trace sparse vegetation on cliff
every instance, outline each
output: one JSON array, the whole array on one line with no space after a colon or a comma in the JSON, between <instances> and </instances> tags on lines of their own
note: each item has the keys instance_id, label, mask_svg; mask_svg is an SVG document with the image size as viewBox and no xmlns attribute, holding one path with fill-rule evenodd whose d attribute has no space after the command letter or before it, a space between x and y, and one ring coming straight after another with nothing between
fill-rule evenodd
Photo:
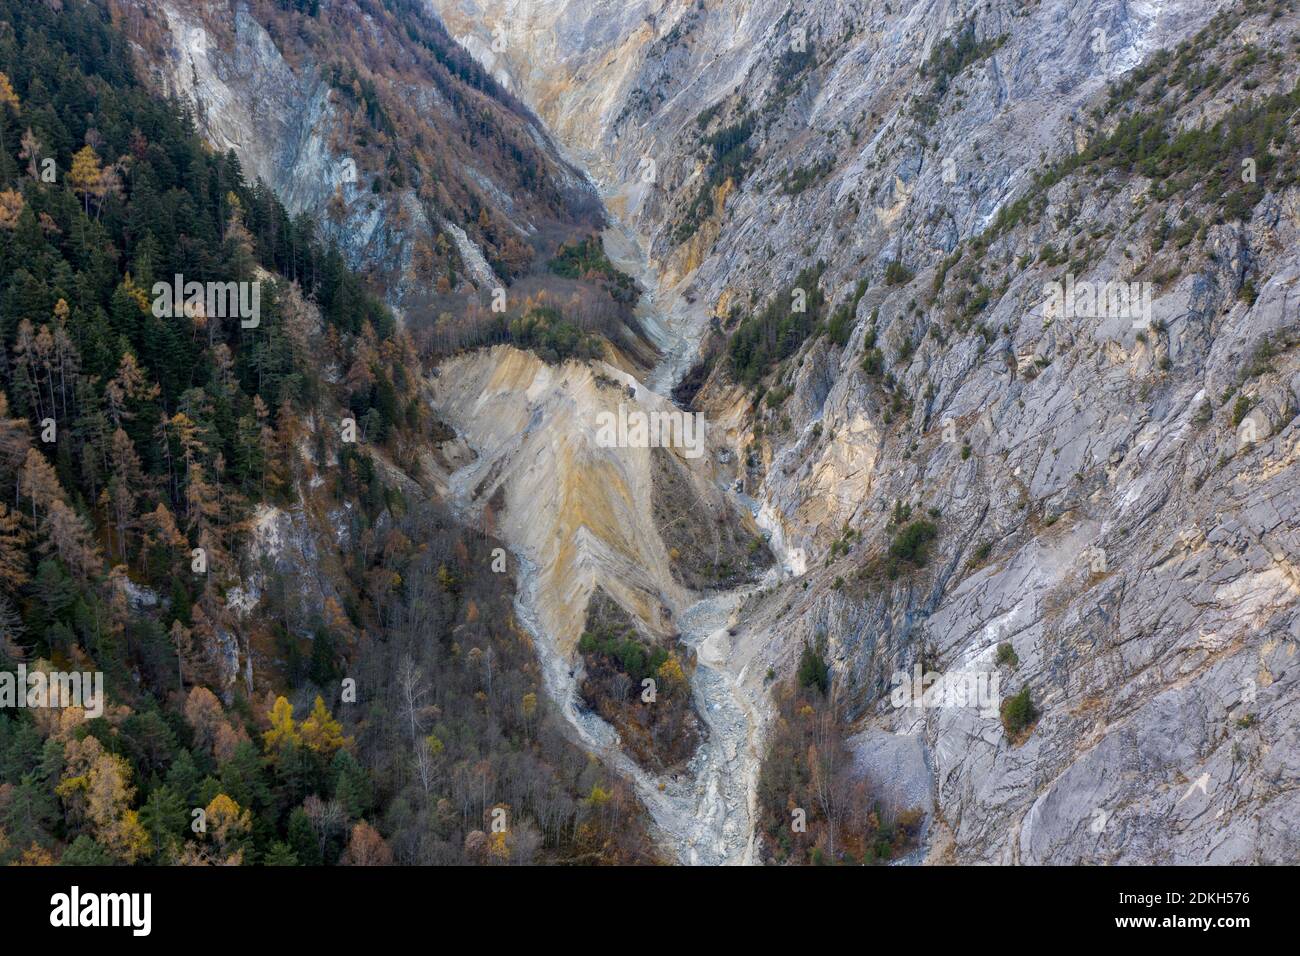
<instances>
[{"instance_id":1,"label":"sparse vegetation on cliff","mask_svg":"<svg viewBox=\"0 0 1300 956\"><path fill-rule=\"evenodd\" d=\"M743 180L753 151L748 142L756 129L753 116L745 115L740 121L705 137L702 144L706 159L702 179L674 232L674 239L679 243L691 238L704 220L714 214L714 192L729 180L735 187Z\"/></svg>"},{"instance_id":2,"label":"sparse vegetation on cliff","mask_svg":"<svg viewBox=\"0 0 1300 956\"><path fill-rule=\"evenodd\" d=\"M772 298L759 313L742 319L730 338L729 350L732 372L737 380L751 386L757 383L775 363L795 353L807 338L820 324L825 298L819 284L826 263L819 263L801 271L791 286Z\"/></svg>"}]
</instances>

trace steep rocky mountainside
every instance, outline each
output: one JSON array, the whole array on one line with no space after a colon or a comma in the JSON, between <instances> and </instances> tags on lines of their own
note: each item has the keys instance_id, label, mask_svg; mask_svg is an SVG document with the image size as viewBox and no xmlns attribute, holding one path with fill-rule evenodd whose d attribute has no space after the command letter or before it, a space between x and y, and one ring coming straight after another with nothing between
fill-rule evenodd
<instances>
[{"instance_id":1,"label":"steep rocky mountainside","mask_svg":"<svg viewBox=\"0 0 1300 956\"><path fill-rule=\"evenodd\" d=\"M903 805L921 804L931 818L925 842L931 862L1278 862L1295 859L1300 837L1295 653L1300 638L1296 414L1300 393L1294 286L1300 272L1296 110L1298 20L1294 2L798 2L628 2L431 0L451 31L509 89L529 103L597 178L607 203L651 257L672 385L684 376L727 459L747 463L739 477L791 574L744 599L720 664L760 711L767 707L766 671L789 672L803 643L824 635L842 701L859 720L859 767ZM1005 697L1026 690L1038 720L1015 733L978 708L901 709L890 704L894 673L924 669L997 673ZM1149 317L1053 305L1050 283L1135 282L1152 296Z\"/></svg>"},{"instance_id":2,"label":"steep rocky mountainside","mask_svg":"<svg viewBox=\"0 0 1300 956\"><path fill-rule=\"evenodd\" d=\"M414 317L431 314L449 293L462 292L483 299L528 271L534 259L601 223L601 213L589 183L561 156L534 116L493 81L416 0L361 0L316 4L237 0L113 0L116 19L160 93L175 96L193 107L199 127L217 150L233 150L248 174L272 187L292 214L307 213L320 221L328 237L340 243L351 265L370 274L395 306Z\"/></svg>"},{"instance_id":3,"label":"steep rocky mountainside","mask_svg":"<svg viewBox=\"0 0 1300 956\"><path fill-rule=\"evenodd\" d=\"M296 457L302 506L259 511L246 560L255 594L296 572L313 607L324 610L360 548L375 606L389 608L384 572L412 563L443 595L459 593L451 570L432 567L383 498L392 489L437 499L510 550L519 585L505 639L462 605L451 633L475 636L472 663L458 640L423 646L419 593L390 618L423 667L467 676L463 702L493 670L497 640L534 648L563 736L627 778L651 818L662 853L698 863L839 857L816 812L807 838L784 833L799 773L772 773L772 754L836 753L827 702L785 693L791 679L831 697L852 725L853 770L891 822L871 821L847 858L1006 863L1293 862L1300 846L1300 725L1296 706L1299 338L1296 328L1300 20L1293 0L845 0L319 0L110 0L118 24L155 88L191 104L204 136L270 185L292 213L312 213L423 341L428 379L402 382L439 421L331 475L349 495L366 485L377 530L340 535L349 508L313 506L311 491L334 445ZM643 762L581 695L593 604L609 601L644 641L683 649L701 745L683 767ZM597 438L601 415L676 412L678 405L707 417L706 451L613 447ZM991 679L1001 696L977 706L899 706L899 674ZM566 763L566 812L604 817L600 785ZM416 860L421 825L396 813L383 827ZM433 801L424 779L427 820L454 833L471 822ZM1136 294L1103 309L1091 292L1121 282ZM493 318L486 301L509 286L511 319ZM410 768L395 760L386 770L414 794ZM585 236L605 224L602 252ZM616 858L642 854L636 838Z\"/></svg>"},{"instance_id":4,"label":"steep rocky mountainside","mask_svg":"<svg viewBox=\"0 0 1300 956\"><path fill-rule=\"evenodd\" d=\"M411 296L429 294L418 278L349 269L336 232L299 203L291 212L257 175L271 132L303 119L277 86L276 49L260 46L268 73L230 73L239 102L160 97L160 69L149 71L157 21L103 0L0 0L0 605L0 865L657 862L644 808L616 772L573 741L568 719L549 697L533 637L515 610L520 569L488 529L470 529L447 512L439 482L464 448L430 407ZM485 169L513 189L512 207L537 225L534 265L518 260L531 303L485 319L487 334L521 338L552 360L605 348L589 324L599 314L630 315L635 297L586 230L601 219L584 185L575 206L545 180L555 149L523 109L502 96L426 15L393 0L399 31L374 34L393 57L382 80L357 77L351 86L369 106L330 148L367 158L394 102L380 91L420 58L403 36L470 85L459 89L441 73L418 84L478 110L458 154L455 125L404 126L417 153L412 166L367 173L379 233L420 245L392 199L409 173L426 176L461 156L458 178L416 181L437 187L425 210L477 212L475 241L500 272L482 286L504 283L513 269L509 242L494 244L496 213L466 190ZM323 7L306 2L229 7L259 43L289 22L308 29ZM194 113L265 128L244 149L195 124ZM332 3L329 37L347 38L364 5ZM310 175L312 161L289 150L284 166ZM364 268L375 249L353 245L347 255ZM452 272L462 264L449 243L438 255ZM492 290L459 281L463 302ZM435 292L448 306L458 293L451 280ZM290 200L298 179L273 183ZM380 296L407 308L397 317Z\"/></svg>"}]
</instances>

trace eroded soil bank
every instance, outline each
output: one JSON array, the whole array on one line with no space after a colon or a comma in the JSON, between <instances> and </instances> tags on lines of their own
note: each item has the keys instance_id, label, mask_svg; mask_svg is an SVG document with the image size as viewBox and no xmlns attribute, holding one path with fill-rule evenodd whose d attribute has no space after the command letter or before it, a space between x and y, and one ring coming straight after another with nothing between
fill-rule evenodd
<instances>
[{"instance_id":1,"label":"eroded soil bank","mask_svg":"<svg viewBox=\"0 0 1300 956\"><path fill-rule=\"evenodd\" d=\"M664 355L643 382L602 362L548 366L531 354L503 346L446 361L430 384L433 404L465 444L468 462L447 477L448 497L467 520L486 522L509 544L519 566L518 617L534 637L549 692L564 713L575 740L633 782L654 821L666 853L686 864L749 863L753 854L753 823L761 722L757 706L731 664L731 628L747 595L784 572L780 564L734 588L700 592L686 587L672 565L680 557L655 508L655 456L664 450L602 447L597 440L599 415L625 405L629 410L678 411L666 394L690 363L684 315L663 312L652 272L631 234L616 228L605 239L612 257L647 286L639 312ZM576 648L590 600L597 587L614 599L650 635L676 637L698 657L690 687L703 728L702 742L683 769L659 776L627 755L615 730L580 701L581 660ZM724 521L735 525L729 539L762 533L754 519L762 504L733 494L729 455L708 444L704 455L694 458L672 451L680 478L672 491L682 497L677 515L694 515L702 531Z\"/></svg>"}]
</instances>

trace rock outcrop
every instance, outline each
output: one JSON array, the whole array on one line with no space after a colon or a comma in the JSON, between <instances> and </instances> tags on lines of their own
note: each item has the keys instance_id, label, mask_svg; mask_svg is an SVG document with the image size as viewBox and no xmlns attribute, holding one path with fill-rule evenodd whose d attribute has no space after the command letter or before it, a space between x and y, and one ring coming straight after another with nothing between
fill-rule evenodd
<instances>
[{"instance_id":1,"label":"rock outcrop","mask_svg":"<svg viewBox=\"0 0 1300 956\"><path fill-rule=\"evenodd\" d=\"M1295 663L1300 633L1298 234L1300 217L1294 110L1266 103L1295 89L1297 13L1257 1L865 0L430 0L450 32L510 94L527 101L592 176L621 227L606 242L616 262L649 255L647 328L667 357L645 384L604 364L551 366L508 347L453 358L431 384L431 400L462 437L429 481L516 548L525 568L524 606L551 642L549 686L556 693L597 586L654 634L688 631L723 705L686 789L666 791L618 761L688 863L751 859L752 759L770 673L790 673L804 641L825 635L840 693L859 722L859 766L902 798L927 801L930 862L1056 863L1293 862L1300 842L1300 726ZM424 203L417 189L361 167L332 136L344 118L318 62L287 52L243 3L122 0L166 29L137 39L162 88L193 99L213 143L230 146L296 210L323 211L353 262L379 271L400 305L421 295L412 236L448 232L463 276L482 287L492 270L467 202ZM702 600L682 584L654 514L650 449L601 449L594 418L625 403L659 411L707 342L714 348L692 372L692 403L712 425L708 455L680 462L693 506L753 531L726 489L743 491L783 566L765 582ZM573 225L585 216L582 180L525 116L546 171L536 189L517 191L466 156L458 188L525 237L543 212L529 197L556 196L546 214ZM827 300L808 328L795 321L743 385L727 344L765 309L797 291ZM924 708L898 701L899 677L919 668L982 678L995 699ZM1138 297L1117 311L1055 297L1052 285L1136 283ZM1028 688L1037 720L1009 733L997 702ZM435 83L410 89L421 113L440 115ZM905 536L921 520L938 536L920 551ZM570 713L589 748L614 744Z\"/></svg>"},{"instance_id":2,"label":"rock outcrop","mask_svg":"<svg viewBox=\"0 0 1300 956\"><path fill-rule=\"evenodd\" d=\"M804 638L823 633L863 731L918 737L933 782L933 862L1260 863L1294 859L1300 826L1295 658L1300 632L1297 303L1299 192L1285 159L1238 208L1223 207L1247 155L1196 174L1189 155L1159 169L1090 157L1087 146L1112 138L1122 117L1164 108L1176 129L1217 122L1245 102L1294 88L1296 14L1254 3L995 2L967 10L958 2L543 3L434 0L452 32L480 53L500 25L506 38L488 62L591 167L609 204L646 246L664 282L656 292L680 339L697 344L712 322L724 335L821 259L820 288L834 307L868 279L842 340L814 333L763 378L782 400L744 413L724 353L693 401L720 423L775 536L808 558L806 575L754 595L740 611L731 663L760 701L765 667L790 668ZM993 708L893 706L895 675L923 661L945 672L996 674L1004 697L1028 686L1040 716L1026 739L1010 740ZM1053 309L1048 288L1067 279L1144 283L1152 298L1149 316ZM899 505L919 517L932 510L939 534L926 565L892 578L878 572L899 530ZM896 747L863 746L863 772L896 777ZM742 162L718 162L710 144L727 130L746 144ZM1077 151L1082 172L1037 177ZM1224 79L1207 85L1195 73L1213 64Z\"/></svg>"},{"instance_id":3,"label":"rock outcrop","mask_svg":"<svg viewBox=\"0 0 1300 956\"><path fill-rule=\"evenodd\" d=\"M494 288L509 285L510 256L521 256L541 233L577 236L600 222L599 204L588 181L564 159L536 118L483 75L471 75L455 57L474 64L416 4L380 15L365 2L325 5L314 19L241 0L116 0L125 33L135 42L142 67L162 95L175 96L193 108L200 129L216 150L233 150L248 177L269 185L292 214L307 213L342 251L349 266L372 276L397 311L425 317L438 278L450 274L456 290L476 292L486 303ZM364 48L347 32L364 23ZM290 17L287 28L272 17ZM350 74L341 63L356 62Z\"/></svg>"}]
</instances>

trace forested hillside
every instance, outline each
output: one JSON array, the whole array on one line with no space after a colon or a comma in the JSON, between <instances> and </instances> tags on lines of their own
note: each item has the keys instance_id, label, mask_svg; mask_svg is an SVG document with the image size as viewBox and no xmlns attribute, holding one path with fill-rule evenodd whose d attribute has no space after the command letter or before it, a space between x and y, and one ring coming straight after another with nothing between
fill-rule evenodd
<instances>
[{"instance_id":1,"label":"forested hillside","mask_svg":"<svg viewBox=\"0 0 1300 956\"><path fill-rule=\"evenodd\" d=\"M439 431L417 394L422 374L414 343L307 216L290 217L268 188L247 181L235 157L209 151L184 110L140 85L124 39L97 4L0 0L0 620L0 669L103 671L109 704L92 719L76 708L0 710L0 863L347 863L629 859L643 855L643 832L618 784L555 733L526 638L510 623L511 578L488 570L491 540L459 528L420 494L418 450ZM340 534L360 544L331 568L333 600L306 610L293 602L294 581L250 590L240 555L259 519L284 513L344 515ZM260 308L255 317L172 306L172 281L256 285ZM494 831L492 809L504 810L510 827Z\"/></svg>"},{"instance_id":2,"label":"forested hillside","mask_svg":"<svg viewBox=\"0 0 1300 956\"><path fill-rule=\"evenodd\" d=\"M584 249L606 220L596 192L551 142L540 121L451 38L423 0L347 0L326 4L253 0L105 0L145 81L155 94L174 95L194 111L198 131L208 141L230 147L251 178L261 178L292 211L315 216L323 236L337 242L344 258L396 312L425 360L462 348L509 341L551 357L601 354L600 336L643 365L651 360L649 345L635 327L633 284L593 258L567 255L561 249Z\"/></svg>"}]
</instances>

